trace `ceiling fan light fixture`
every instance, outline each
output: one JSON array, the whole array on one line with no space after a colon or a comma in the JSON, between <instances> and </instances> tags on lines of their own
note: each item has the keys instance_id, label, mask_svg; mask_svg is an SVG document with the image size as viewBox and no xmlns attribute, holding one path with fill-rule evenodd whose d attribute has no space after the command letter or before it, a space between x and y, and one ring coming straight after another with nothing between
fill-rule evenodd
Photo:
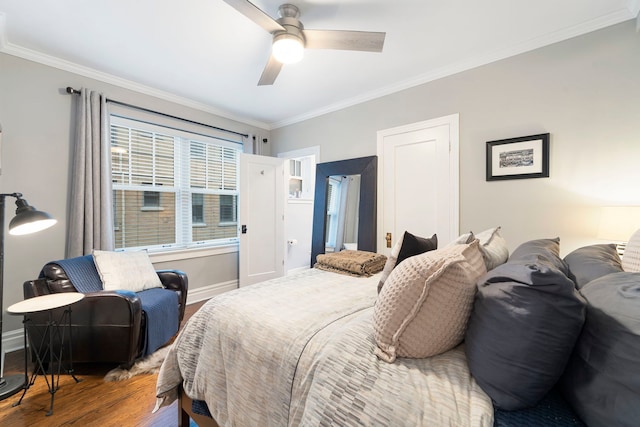
<instances>
[{"instance_id":1,"label":"ceiling fan light fixture","mask_svg":"<svg viewBox=\"0 0 640 427\"><path fill-rule=\"evenodd\" d=\"M304 57L304 44L301 38L293 34L284 33L275 37L272 47L272 53L276 60L284 64L290 64L298 62Z\"/></svg>"}]
</instances>

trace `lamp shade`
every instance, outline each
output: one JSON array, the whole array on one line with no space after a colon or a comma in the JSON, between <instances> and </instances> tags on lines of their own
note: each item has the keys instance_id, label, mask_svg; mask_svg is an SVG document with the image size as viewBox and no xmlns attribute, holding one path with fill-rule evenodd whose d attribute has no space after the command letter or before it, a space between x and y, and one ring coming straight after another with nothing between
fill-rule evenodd
<instances>
[{"instance_id":1,"label":"lamp shade","mask_svg":"<svg viewBox=\"0 0 640 427\"><path fill-rule=\"evenodd\" d=\"M633 233L640 228L640 206L615 206L611 207L602 207L601 218L597 238L604 240L609 240L615 242L627 242Z\"/></svg>"},{"instance_id":2,"label":"lamp shade","mask_svg":"<svg viewBox=\"0 0 640 427\"><path fill-rule=\"evenodd\" d=\"M51 217L48 213L36 210L35 208L29 205L27 201L21 198L17 198L16 203L17 207L16 212L16 216L10 221L9 228L9 233L13 235L21 235L28 234L40 231L50 227L56 224L57 220Z\"/></svg>"}]
</instances>

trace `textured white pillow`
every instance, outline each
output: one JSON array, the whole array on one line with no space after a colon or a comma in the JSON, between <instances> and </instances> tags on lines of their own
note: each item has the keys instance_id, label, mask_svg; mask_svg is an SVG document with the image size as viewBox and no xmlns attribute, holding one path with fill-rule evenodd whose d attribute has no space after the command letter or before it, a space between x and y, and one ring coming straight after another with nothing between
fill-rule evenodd
<instances>
[{"instance_id":1,"label":"textured white pillow","mask_svg":"<svg viewBox=\"0 0 640 427\"><path fill-rule=\"evenodd\" d=\"M100 276L105 290L129 290L135 292L139 292L144 290L163 286L150 260L146 251L132 252L117 252L93 250L93 256L95 265Z\"/></svg>"},{"instance_id":2,"label":"textured white pillow","mask_svg":"<svg viewBox=\"0 0 640 427\"><path fill-rule=\"evenodd\" d=\"M478 241L474 240L471 244L460 244L414 256L400 263L390 274L376 301L373 317L374 325L374 338L377 344L376 355L387 362L393 362L397 357L424 358L439 354L449 350L461 342L465 334L468 320L472 310L476 289L476 281L487 272L478 245Z\"/></svg>"},{"instance_id":3,"label":"textured white pillow","mask_svg":"<svg viewBox=\"0 0 640 427\"><path fill-rule=\"evenodd\" d=\"M445 247L445 248L461 244L468 244L472 242L476 239L472 231L470 231L470 232L462 234L452 241L448 243Z\"/></svg>"},{"instance_id":4,"label":"textured white pillow","mask_svg":"<svg viewBox=\"0 0 640 427\"><path fill-rule=\"evenodd\" d=\"M640 230L637 230L630 238L626 245L626 246L622 260L622 268L627 272L640 272Z\"/></svg>"},{"instance_id":5,"label":"textured white pillow","mask_svg":"<svg viewBox=\"0 0 640 427\"><path fill-rule=\"evenodd\" d=\"M496 227L484 231L475 235L480 244L479 248L483 256L487 270L488 271L506 262L509 256L508 248L505 239L500 234L501 227Z\"/></svg>"}]
</instances>

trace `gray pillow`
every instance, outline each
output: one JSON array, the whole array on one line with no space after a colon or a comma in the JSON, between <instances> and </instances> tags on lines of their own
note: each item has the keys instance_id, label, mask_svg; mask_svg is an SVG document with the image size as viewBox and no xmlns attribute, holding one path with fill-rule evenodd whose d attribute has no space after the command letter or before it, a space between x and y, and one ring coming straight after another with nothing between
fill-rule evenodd
<instances>
[{"instance_id":1,"label":"gray pillow","mask_svg":"<svg viewBox=\"0 0 640 427\"><path fill-rule=\"evenodd\" d=\"M492 399L496 407L507 410L515 410L533 406L549 392L561 376L583 324L585 313L585 301L579 294L571 280L557 266L565 265L559 257L559 239L542 239L522 244L514 253L507 263L496 267L480 280L465 339L465 347L470 371L480 386Z\"/></svg>"},{"instance_id":2,"label":"gray pillow","mask_svg":"<svg viewBox=\"0 0 640 427\"><path fill-rule=\"evenodd\" d=\"M617 426L624 427L639 426L640 417L640 273L619 272L603 276L590 282L580 290L588 302L585 324L562 380L561 384L565 397L580 417L590 426Z\"/></svg>"},{"instance_id":3,"label":"gray pillow","mask_svg":"<svg viewBox=\"0 0 640 427\"><path fill-rule=\"evenodd\" d=\"M560 239L557 237L550 239L538 239L529 241L522 244L510 255L508 262L529 263L534 263L541 262L553 266L564 274L568 276L568 268L565 262L559 257L559 245Z\"/></svg>"},{"instance_id":4,"label":"gray pillow","mask_svg":"<svg viewBox=\"0 0 640 427\"><path fill-rule=\"evenodd\" d=\"M563 258L569 269L569 276L575 283L579 290L593 280L608 274L623 271L620 258L617 252L616 244L597 244L576 249Z\"/></svg>"}]
</instances>

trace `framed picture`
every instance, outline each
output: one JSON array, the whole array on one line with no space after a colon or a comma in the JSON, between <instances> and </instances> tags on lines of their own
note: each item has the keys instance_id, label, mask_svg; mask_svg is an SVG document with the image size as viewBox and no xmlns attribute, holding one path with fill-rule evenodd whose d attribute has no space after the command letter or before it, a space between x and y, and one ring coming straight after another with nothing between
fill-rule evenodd
<instances>
[{"instance_id":1,"label":"framed picture","mask_svg":"<svg viewBox=\"0 0 640 427\"><path fill-rule=\"evenodd\" d=\"M486 142L486 181L514 179L535 178L549 177L549 133L492 141Z\"/></svg>"}]
</instances>

